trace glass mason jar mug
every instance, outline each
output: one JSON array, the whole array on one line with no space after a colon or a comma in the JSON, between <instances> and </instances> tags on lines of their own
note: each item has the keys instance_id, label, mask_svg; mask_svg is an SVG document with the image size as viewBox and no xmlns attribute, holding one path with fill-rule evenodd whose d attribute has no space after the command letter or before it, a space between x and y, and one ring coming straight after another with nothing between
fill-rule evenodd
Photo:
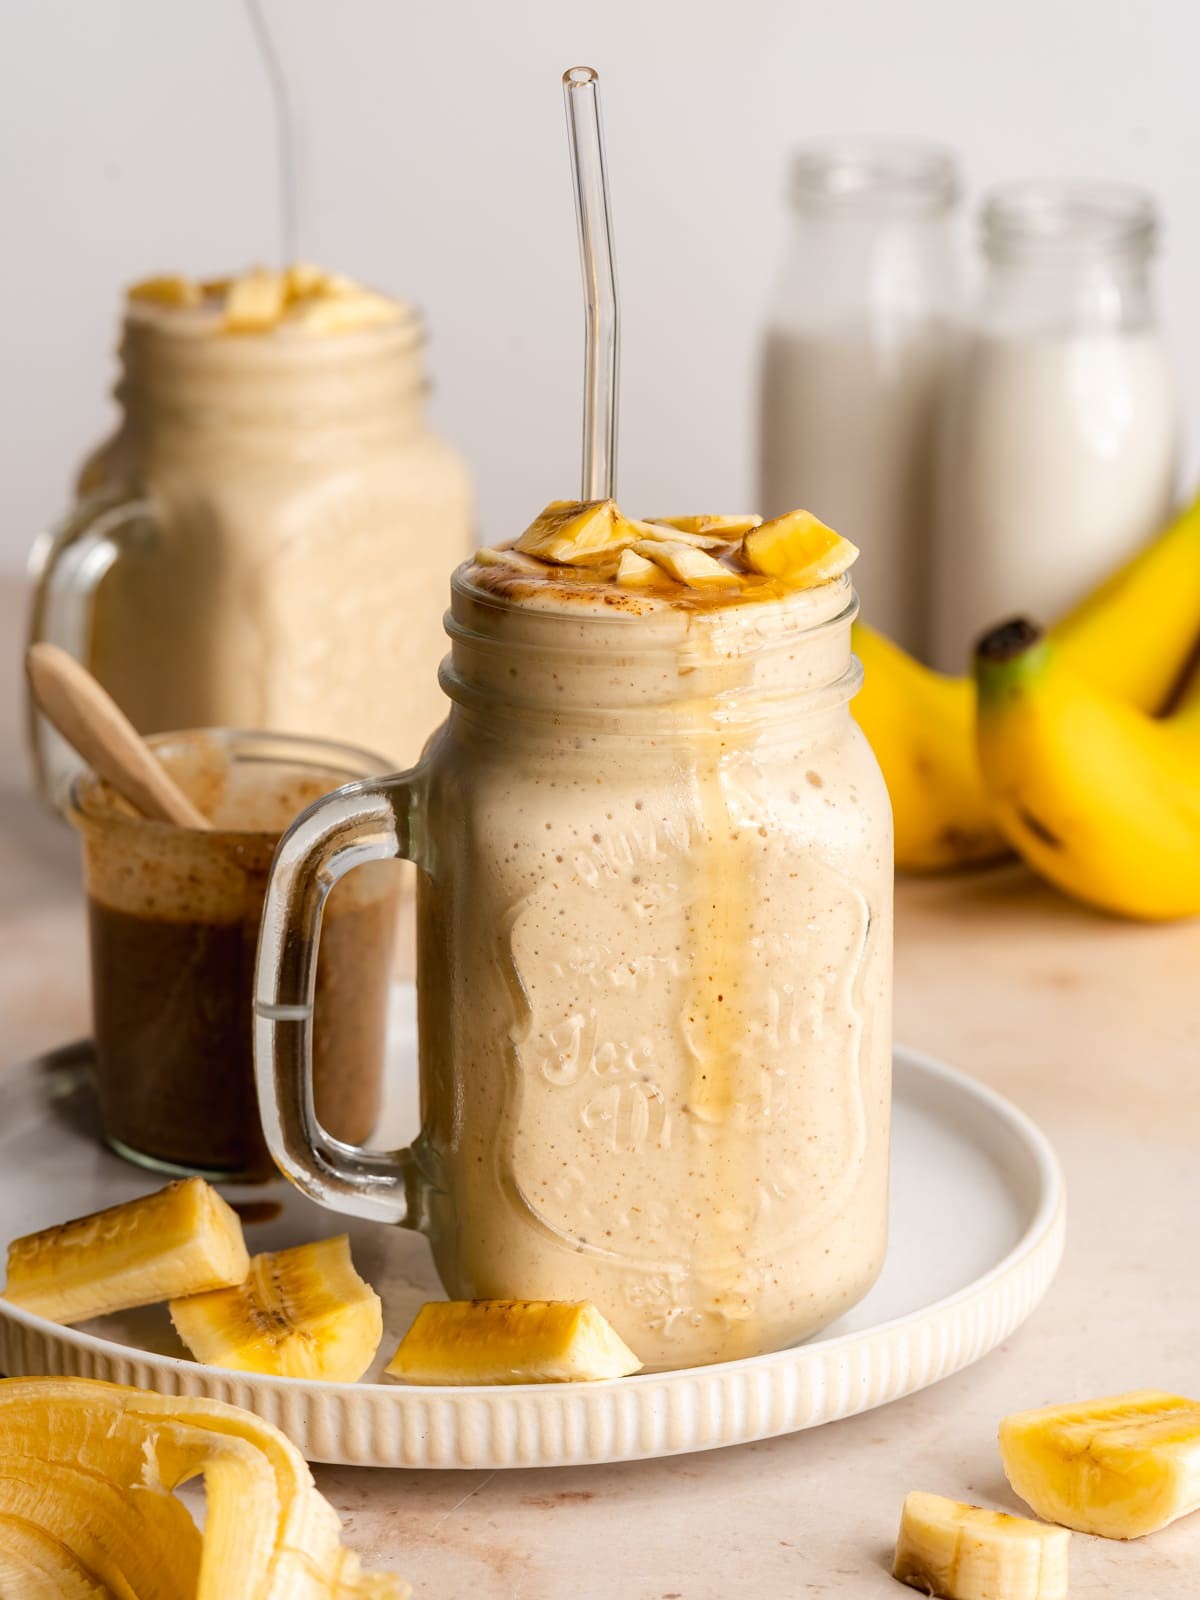
<instances>
[{"instance_id":1,"label":"glass mason jar mug","mask_svg":"<svg viewBox=\"0 0 1200 1600\"><path fill-rule=\"evenodd\" d=\"M36 587L30 633L52 640L86 663L143 734L186 727L248 727L345 740L383 752L396 767L414 762L442 712L434 675L443 647L440 618L447 577L471 549L470 487L464 464L425 422L424 328L415 314L397 302L394 319L349 331L322 334L282 328L262 333L226 334L214 309L183 310L130 301L124 322L119 430L82 468L76 512L35 548ZM43 794L59 800L70 766L65 750L30 706L33 756ZM411 685L403 696L392 692L397 679Z\"/></svg>"},{"instance_id":2,"label":"glass mason jar mug","mask_svg":"<svg viewBox=\"0 0 1200 1600\"><path fill-rule=\"evenodd\" d=\"M348 787L321 801L283 837L267 893L256 983L256 1062L264 1129L277 1164L309 1195L334 1208L423 1230L452 1297L593 1299L648 1366L676 1366L749 1356L806 1337L859 1300L879 1272L885 1250L890 1072L891 839L889 800L871 752L848 712L860 675L848 641L855 604L847 579L782 599L698 609L623 595L621 610L590 603L530 604L487 590L464 568L452 582L451 655L441 675L453 709L414 771ZM345 1146L318 1125L311 1097L311 1003L322 900L341 872L368 858L403 856L418 864L418 996L422 1129L410 1150L385 1155Z\"/></svg>"}]
</instances>

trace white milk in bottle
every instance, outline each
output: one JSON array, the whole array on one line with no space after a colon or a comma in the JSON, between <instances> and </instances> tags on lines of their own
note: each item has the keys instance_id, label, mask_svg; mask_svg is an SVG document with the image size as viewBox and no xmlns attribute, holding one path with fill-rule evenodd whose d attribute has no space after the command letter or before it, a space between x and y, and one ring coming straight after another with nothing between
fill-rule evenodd
<instances>
[{"instance_id":1,"label":"white milk in bottle","mask_svg":"<svg viewBox=\"0 0 1200 1600\"><path fill-rule=\"evenodd\" d=\"M959 188L953 161L944 151L906 143L854 141L814 147L797 155L792 176L793 233L770 315L762 359L760 394L760 499L764 514L775 515L796 504L806 504L861 547L856 579L864 618L913 651L926 647L935 428L951 351L957 291L950 222Z\"/></svg>"},{"instance_id":2,"label":"white milk in bottle","mask_svg":"<svg viewBox=\"0 0 1200 1600\"><path fill-rule=\"evenodd\" d=\"M984 208L983 237L989 272L977 319L946 401L939 464L935 562L934 655L937 666L962 672L979 632L1008 614L1023 613L1044 624L1052 622L1133 551L1169 515L1175 487L1177 432L1175 399L1164 342L1156 323L1147 274L1156 225L1149 197L1116 184L1024 183L997 190Z\"/></svg>"}]
</instances>

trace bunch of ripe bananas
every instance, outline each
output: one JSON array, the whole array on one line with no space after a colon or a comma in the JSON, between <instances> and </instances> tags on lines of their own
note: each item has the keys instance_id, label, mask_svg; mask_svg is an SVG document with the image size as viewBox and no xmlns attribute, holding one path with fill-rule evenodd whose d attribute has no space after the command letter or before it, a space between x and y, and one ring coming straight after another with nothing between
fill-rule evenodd
<instances>
[{"instance_id":1,"label":"bunch of ripe bananas","mask_svg":"<svg viewBox=\"0 0 1200 1600\"><path fill-rule=\"evenodd\" d=\"M1083 902L1131 919L1164 920L1200 914L1200 498L1085 600L1045 632L1023 619L1002 624L979 640L971 677L951 678L930 671L861 623L855 627L855 648L865 668L865 682L853 709L883 768L894 810L896 863L901 870L928 871L993 861L1014 848L1043 877Z\"/></svg>"}]
</instances>

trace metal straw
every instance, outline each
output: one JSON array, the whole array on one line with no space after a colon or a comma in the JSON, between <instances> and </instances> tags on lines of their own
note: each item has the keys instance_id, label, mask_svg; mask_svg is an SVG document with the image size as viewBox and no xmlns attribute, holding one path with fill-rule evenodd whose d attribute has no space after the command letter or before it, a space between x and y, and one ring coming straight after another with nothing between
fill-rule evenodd
<instances>
[{"instance_id":1,"label":"metal straw","mask_svg":"<svg viewBox=\"0 0 1200 1600\"><path fill-rule=\"evenodd\" d=\"M589 67L574 67L562 75L573 172L586 312L586 350L583 437L582 499L605 499L614 495L616 474L619 317L610 208L596 72Z\"/></svg>"}]
</instances>

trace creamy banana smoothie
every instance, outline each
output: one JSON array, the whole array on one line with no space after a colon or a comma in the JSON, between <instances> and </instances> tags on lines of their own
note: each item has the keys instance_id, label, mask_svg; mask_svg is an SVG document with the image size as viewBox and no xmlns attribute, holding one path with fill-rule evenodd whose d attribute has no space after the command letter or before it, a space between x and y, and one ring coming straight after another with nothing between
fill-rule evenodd
<instances>
[{"instance_id":1,"label":"creamy banana smoothie","mask_svg":"<svg viewBox=\"0 0 1200 1600\"><path fill-rule=\"evenodd\" d=\"M429 868L419 887L419 993L425 1121L420 1150L429 1167L434 1255L451 1296L593 1299L646 1364L675 1366L748 1356L804 1338L859 1301L878 1273L885 1251L890 1072L892 830L884 781L848 710L860 676L848 644L855 599L843 569L854 550L803 512L756 530L757 518L678 518L676 526L630 523L609 503L550 507L513 550L483 551L455 579L449 629L454 649L442 677L454 708L429 757Z\"/></svg>"},{"instance_id":2,"label":"creamy banana smoothie","mask_svg":"<svg viewBox=\"0 0 1200 1600\"><path fill-rule=\"evenodd\" d=\"M45 552L33 630L80 655L143 733L206 726L261 728L341 739L378 750L398 767L413 762L443 712L435 674L444 644L440 622L449 574L471 549L471 490L463 462L427 425L423 324L411 308L336 273L300 266L210 282L167 276L133 287L125 305L118 431L81 469L79 506Z\"/></svg>"},{"instance_id":3,"label":"creamy banana smoothie","mask_svg":"<svg viewBox=\"0 0 1200 1600\"><path fill-rule=\"evenodd\" d=\"M293 1182L324 1205L424 1231L450 1298L593 1302L645 1365L666 1368L738 1358L788 1345L829 1323L864 1295L882 1265L886 1240L891 1039L892 818L882 776L848 709L862 674L850 651L852 546L804 511L774 519L699 516L635 523L610 501L552 503L511 549L483 549L454 576L442 677L451 713L412 771L337 792L310 809L281 839L268 887L256 976L256 1067L270 1153ZM348 863L398 856L417 862L421 1131L409 1149L387 1154L346 1149L311 1116L312 997L301 981L318 939L320 893Z\"/></svg>"}]
</instances>

